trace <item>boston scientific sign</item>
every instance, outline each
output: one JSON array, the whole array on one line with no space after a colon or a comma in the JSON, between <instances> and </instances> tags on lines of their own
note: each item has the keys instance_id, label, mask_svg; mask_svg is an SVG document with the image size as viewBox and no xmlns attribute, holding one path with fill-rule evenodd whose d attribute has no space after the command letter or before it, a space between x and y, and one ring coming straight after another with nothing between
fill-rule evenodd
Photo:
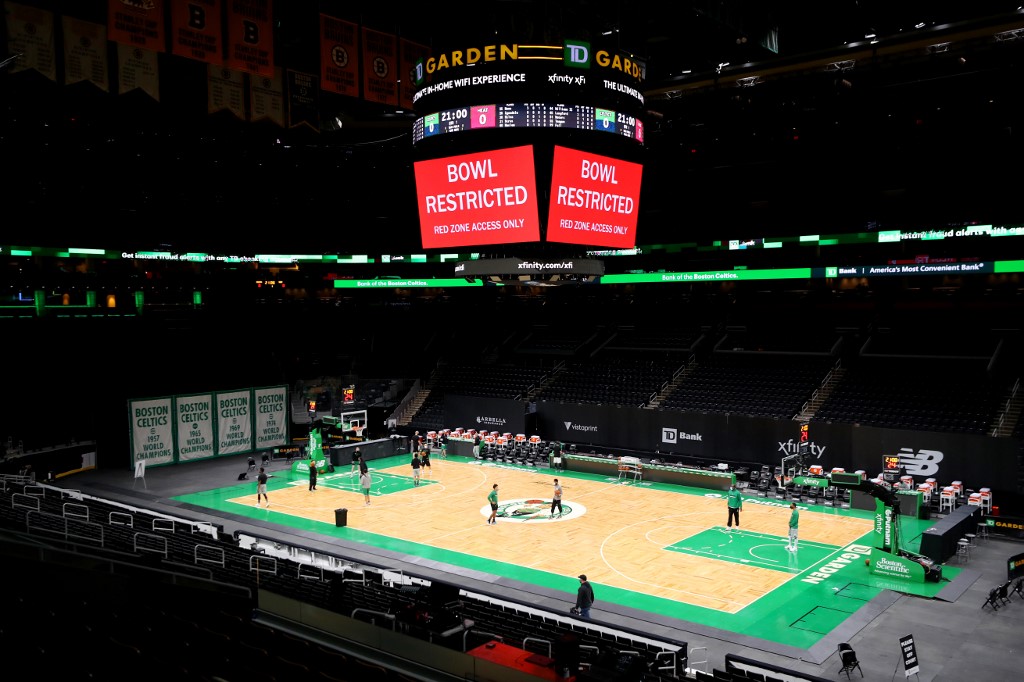
<instances>
[{"instance_id":1,"label":"boston scientific sign","mask_svg":"<svg viewBox=\"0 0 1024 682\"><path fill-rule=\"evenodd\" d=\"M634 57L582 41L566 40L560 45L544 45L498 44L473 46L452 50L420 60L414 68L413 77L416 88L413 99L417 114L427 114L454 107L492 103L521 102L542 102L591 105L634 114L642 113L645 107L642 88L646 74L646 65Z\"/></svg>"}]
</instances>

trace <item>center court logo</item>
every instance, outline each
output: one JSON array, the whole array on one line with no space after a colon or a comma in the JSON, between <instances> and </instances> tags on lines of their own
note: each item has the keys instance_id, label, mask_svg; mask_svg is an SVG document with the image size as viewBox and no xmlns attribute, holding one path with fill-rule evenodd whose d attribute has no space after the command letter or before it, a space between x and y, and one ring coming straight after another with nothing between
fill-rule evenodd
<instances>
[{"instance_id":1,"label":"center court logo","mask_svg":"<svg viewBox=\"0 0 1024 682\"><path fill-rule=\"evenodd\" d=\"M562 506L562 514L550 515L551 499L529 498L531 499L516 499L498 504L497 520L504 522L535 523L549 523L577 518L586 513L586 507L582 504L563 501ZM486 518L490 516L491 509L489 504L481 508L480 513Z\"/></svg>"}]
</instances>

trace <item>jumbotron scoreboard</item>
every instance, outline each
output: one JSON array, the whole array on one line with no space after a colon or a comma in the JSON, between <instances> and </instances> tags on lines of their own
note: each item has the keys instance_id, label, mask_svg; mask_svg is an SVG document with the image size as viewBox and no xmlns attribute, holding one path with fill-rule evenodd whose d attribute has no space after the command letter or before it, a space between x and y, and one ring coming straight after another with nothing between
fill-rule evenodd
<instances>
[{"instance_id":1,"label":"jumbotron scoreboard","mask_svg":"<svg viewBox=\"0 0 1024 682\"><path fill-rule=\"evenodd\" d=\"M462 132L470 130L540 128L595 131L619 135L643 144L644 126L641 118L631 113L581 104L561 104L546 102L521 102L457 107L428 114L415 120L413 130L413 142L417 143L432 136Z\"/></svg>"},{"instance_id":2,"label":"jumbotron scoreboard","mask_svg":"<svg viewBox=\"0 0 1024 682\"><path fill-rule=\"evenodd\" d=\"M646 72L645 65L635 57L582 41L567 40L559 45L525 45L515 44L468 46L423 59L416 65L414 104L418 116L414 123L414 144L435 136L475 130L519 128L544 128L594 131L614 134L643 144L645 101L641 90Z\"/></svg>"},{"instance_id":3,"label":"jumbotron scoreboard","mask_svg":"<svg viewBox=\"0 0 1024 682\"><path fill-rule=\"evenodd\" d=\"M642 89L647 69L641 60L602 45L576 40L549 45L499 44L471 45L426 56L417 63L412 76L415 84L413 136L417 197L423 248L456 248L492 244L551 242L619 248L635 247L642 170L645 104Z\"/></svg>"}]
</instances>

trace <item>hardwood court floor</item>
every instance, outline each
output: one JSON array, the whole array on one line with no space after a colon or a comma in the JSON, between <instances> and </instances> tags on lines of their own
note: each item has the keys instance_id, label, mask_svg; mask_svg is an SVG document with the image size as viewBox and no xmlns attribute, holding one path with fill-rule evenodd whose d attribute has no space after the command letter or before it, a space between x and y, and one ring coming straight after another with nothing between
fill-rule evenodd
<instances>
[{"instance_id":1,"label":"hardwood court floor","mask_svg":"<svg viewBox=\"0 0 1024 682\"><path fill-rule=\"evenodd\" d=\"M828 507L802 511L800 519L800 550L794 554L785 550L790 512L787 504L747 498L741 514L742 531L729 533L724 527L727 516L725 498L716 492L575 473L505 466L459 458L433 459L431 469L415 487L407 457L394 457L371 462L373 502L366 507L357 477L345 468L319 476L316 492L308 492L308 476L284 473L270 480L271 509L254 509L254 484L226 496L223 502L272 517L281 514L319 522L334 530L336 509L346 508L348 528L487 560L516 565L568 579L568 587L574 594L577 574L584 573L601 589L614 588L735 615L872 530L871 520ZM562 517L552 518L548 512L556 472L564 488ZM486 498L494 482L499 484L499 520L495 526L484 523L490 511Z\"/></svg>"}]
</instances>

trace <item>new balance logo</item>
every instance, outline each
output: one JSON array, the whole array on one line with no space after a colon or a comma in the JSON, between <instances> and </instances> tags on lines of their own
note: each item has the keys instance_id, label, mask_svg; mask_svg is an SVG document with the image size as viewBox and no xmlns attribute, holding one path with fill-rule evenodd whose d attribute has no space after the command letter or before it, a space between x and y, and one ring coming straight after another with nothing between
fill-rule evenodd
<instances>
[{"instance_id":1,"label":"new balance logo","mask_svg":"<svg viewBox=\"0 0 1024 682\"><path fill-rule=\"evenodd\" d=\"M915 453L913 448L901 448L899 452L900 461L901 465L905 468L908 475L917 476L933 476L939 472L939 463L944 459L944 453L940 451L927 449L920 449Z\"/></svg>"}]
</instances>

